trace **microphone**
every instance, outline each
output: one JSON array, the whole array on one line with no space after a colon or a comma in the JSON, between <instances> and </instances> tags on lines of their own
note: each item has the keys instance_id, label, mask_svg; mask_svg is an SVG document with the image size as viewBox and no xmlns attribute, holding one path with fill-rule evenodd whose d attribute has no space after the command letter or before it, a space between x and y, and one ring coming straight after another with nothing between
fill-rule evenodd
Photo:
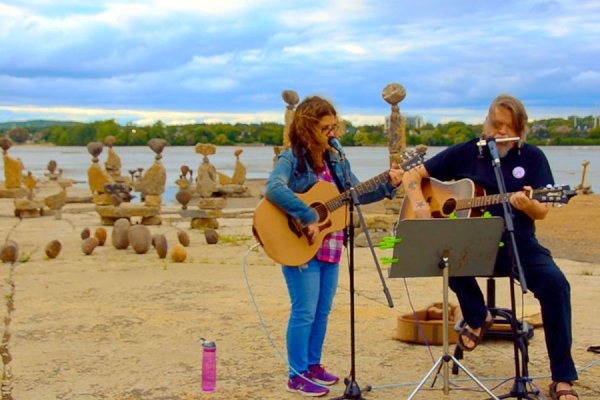
<instances>
[{"instance_id":1,"label":"microphone","mask_svg":"<svg viewBox=\"0 0 600 400\"><path fill-rule=\"evenodd\" d=\"M345 154L342 148L341 144L337 138L333 137L332 137L328 139L328 141L329 145L335 149L340 155L343 159L345 156Z\"/></svg>"},{"instance_id":2,"label":"microphone","mask_svg":"<svg viewBox=\"0 0 600 400\"><path fill-rule=\"evenodd\" d=\"M510 142L515 142L520 140L520 138L518 137L506 137L504 138L500 138L494 139L497 143ZM488 146L488 141L492 139L487 138L489 139L483 139L479 140L476 144L480 147L484 147Z\"/></svg>"},{"instance_id":3,"label":"microphone","mask_svg":"<svg viewBox=\"0 0 600 400\"><path fill-rule=\"evenodd\" d=\"M496 144L496 139L494 138L488 138L487 141L487 146L489 150L494 163L494 164L498 164L500 163L500 159Z\"/></svg>"}]
</instances>

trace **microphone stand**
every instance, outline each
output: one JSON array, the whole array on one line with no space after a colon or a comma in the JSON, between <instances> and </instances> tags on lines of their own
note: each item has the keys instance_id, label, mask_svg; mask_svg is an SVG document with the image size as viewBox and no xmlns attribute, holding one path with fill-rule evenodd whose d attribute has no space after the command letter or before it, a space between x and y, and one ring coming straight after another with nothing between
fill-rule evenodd
<instances>
[{"instance_id":1,"label":"microphone stand","mask_svg":"<svg viewBox=\"0 0 600 400\"><path fill-rule=\"evenodd\" d=\"M349 172L345 165L346 157L341 147L337 142L337 138L329 141L339 154L344 176L344 189L347 196L345 200L348 204L349 210L349 222L347 230L348 234L349 264L349 281L350 303L350 330L351 352L351 363L350 376L345 379L346 387L343 395L331 400L341 400L345 399L362 400L368 400L362 396L361 388L356 381L355 354L355 312L354 289L354 240L355 236L354 217L353 215L355 207L362 228L365 233L368 243L377 266L380 278L382 282L389 307L393 307L393 302L382 273L381 268L375 255L371 240L360 208L358 197L352 185ZM370 390L370 386L367 386L367 390Z\"/></svg>"},{"instance_id":2,"label":"microphone stand","mask_svg":"<svg viewBox=\"0 0 600 400\"><path fill-rule=\"evenodd\" d=\"M526 384L529 380L527 376L527 365L524 359L523 366L521 370L519 351L526 352L527 340L526 333L519 329L516 311L515 289L514 288L515 270L523 294L527 293L528 290L516 242L512 209L510 204L504 179L502 174L499 154L497 148L495 138L487 138L487 144L492 160L492 164L498 186L501 202L503 209L504 218L510 244L508 251L509 257L513 264L510 273L510 289L512 318L511 325L513 337L515 369L514 383L509 394L501 396L497 396L501 399L514 397L518 399L534 399L528 395L532 394L536 395L540 392L535 391L531 392L527 390ZM519 345L520 339L525 341L522 348ZM525 353L522 357L528 357Z\"/></svg>"}]
</instances>

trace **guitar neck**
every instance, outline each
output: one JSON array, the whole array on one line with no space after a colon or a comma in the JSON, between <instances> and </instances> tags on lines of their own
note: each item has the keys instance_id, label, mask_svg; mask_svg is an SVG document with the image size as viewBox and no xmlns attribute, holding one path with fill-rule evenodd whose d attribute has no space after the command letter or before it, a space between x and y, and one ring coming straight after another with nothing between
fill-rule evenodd
<instances>
[{"instance_id":1,"label":"guitar neck","mask_svg":"<svg viewBox=\"0 0 600 400\"><path fill-rule=\"evenodd\" d=\"M360 183L353 188L357 196L359 196L363 194L371 191L375 189L382 184L389 180L389 173L390 172L386 171L366 181ZM351 191L347 190L342 193L334 198L324 203L329 211L333 211L345 205L346 203L346 199L348 199Z\"/></svg>"},{"instance_id":2,"label":"guitar neck","mask_svg":"<svg viewBox=\"0 0 600 400\"><path fill-rule=\"evenodd\" d=\"M481 196L465 199L461 199L457 200L456 206L456 210L463 210L467 209L484 207L492 205L500 204L503 200L503 196L507 199L514 193L508 193L504 195L500 194Z\"/></svg>"}]
</instances>

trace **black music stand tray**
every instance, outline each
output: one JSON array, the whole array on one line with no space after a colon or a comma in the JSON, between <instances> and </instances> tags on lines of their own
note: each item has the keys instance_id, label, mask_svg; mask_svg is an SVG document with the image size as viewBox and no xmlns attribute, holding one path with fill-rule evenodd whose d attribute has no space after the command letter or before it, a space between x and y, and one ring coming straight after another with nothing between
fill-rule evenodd
<instances>
[{"instance_id":1,"label":"black music stand tray","mask_svg":"<svg viewBox=\"0 0 600 400\"><path fill-rule=\"evenodd\" d=\"M449 362L453 361L460 368L493 399L499 399L459 362L449 351L448 326L448 306L449 276L492 276L502 233L504 229L504 220L498 216L491 218L421 219L402 220L396 224L396 238L402 240L394 246L394 258L399 260L391 265L388 276L392 278L404 277L422 277L443 276L443 354L436 362L408 398L412 399L437 368L436 378L443 367L443 389L446 396L449 392Z\"/></svg>"}]
</instances>

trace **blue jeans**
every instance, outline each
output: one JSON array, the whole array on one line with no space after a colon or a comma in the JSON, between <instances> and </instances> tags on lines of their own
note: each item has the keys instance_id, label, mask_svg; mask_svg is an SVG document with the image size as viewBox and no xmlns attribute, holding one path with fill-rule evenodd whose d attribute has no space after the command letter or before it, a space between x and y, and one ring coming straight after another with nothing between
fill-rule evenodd
<instances>
[{"instance_id":1,"label":"blue jeans","mask_svg":"<svg viewBox=\"0 0 600 400\"><path fill-rule=\"evenodd\" d=\"M283 266L282 270L286 281L291 302L291 312L288 324L286 337L288 360L290 367L289 377L293 377L298 373L306 372L310 365L320 364L323 343L327 327L328 319L337 287L339 271L339 264L311 259L306 266L296 267Z\"/></svg>"}]
</instances>

